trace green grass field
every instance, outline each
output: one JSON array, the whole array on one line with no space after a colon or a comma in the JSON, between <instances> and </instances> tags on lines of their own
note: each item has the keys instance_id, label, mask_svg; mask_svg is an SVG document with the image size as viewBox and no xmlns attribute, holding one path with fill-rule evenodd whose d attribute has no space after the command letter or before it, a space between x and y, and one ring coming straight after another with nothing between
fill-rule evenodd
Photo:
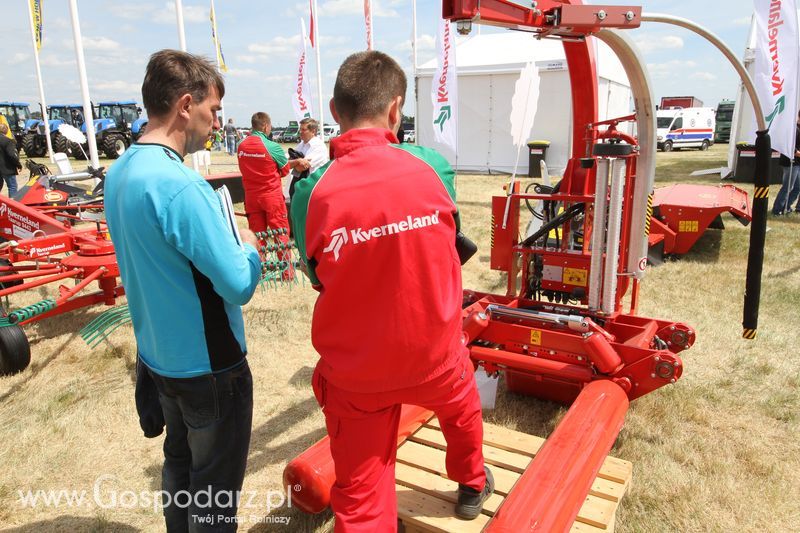
<instances>
[{"instance_id":1,"label":"green grass field","mask_svg":"<svg viewBox=\"0 0 800 533\"><path fill-rule=\"evenodd\" d=\"M684 258L649 268L640 293L640 315L681 321L697 329L697 343L682 355L685 366L682 380L633 402L612 454L634 463L633 483L620 508L616 524L618 532L769 531L800 531L800 369L794 322L800 307L800 217L769 219L758 340L741 339L741 319L749 230L727 215L725 231L710 230ZM14 532L66 531L150 532L164 529L160 513L151 507L124 504L123 491L150 492L160 489L161 438L146 440L139 430L133 399L135 348L131 327L118 329L103 346L89 351L76 332L104 309L92 307L27 327L33 356L31 366L23 373L0 380L0 529ZM310 376L317 357L309 341L310 319L316 295L307 285L259 291L244 311L255 387L253 433L244 490L261 494L281 490L281 474L285 463L324 435L324 423L310 388ZM464 231L480 245L479 254L464 267L464 288L503 293L506 280L488 267L491 196L501 194L506 176L461 175L457 184ZM546 438L566 411L562 406L504 392L502 383L496 409L484 414L488 421ZM707 152L683 151L657 155L657 186L675 183L719 184L714 177L690 178L690 171L723 166L727 145L717 145ZM281 507L272 513L290 518L289 526L256 523L267 514L263 504L242 511L241 531L325 531L332 525L329 512L313 518ZM88 502L50 506L21 504L19 492L41 490L87 491ZM234 158L214 152L212 173L235 169ZM9 302L14 309L50 294L44 288ZM115 508L108 507L112 494L120 497Z\"/></svg>"}]
</instances>

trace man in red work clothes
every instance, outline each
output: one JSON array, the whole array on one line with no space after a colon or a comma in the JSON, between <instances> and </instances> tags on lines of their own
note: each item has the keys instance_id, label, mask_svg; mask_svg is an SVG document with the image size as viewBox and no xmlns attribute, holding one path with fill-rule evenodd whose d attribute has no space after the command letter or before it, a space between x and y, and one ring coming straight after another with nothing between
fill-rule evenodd
<instances>
[{"instance_id":1,"label":"man in red work clothes","mask_svg":"<svg viewBox=\"0 0 800 533\"><path fill-rule=\"evenodd\" d=\"M238 162L241 174L245 197L245 210L250 230L256 233L264 232L268 229L274 230L283 229L284 232L273 237L274 242L286 245L289 241L289 225L281 178L289 173L291 166L281 146L268 138L271 128L271 119L267 113L257 112L251 118L252 133L238 146ZM293 278L293 266L289 265L284 270L283 279ZM283 261L290 261L290 253L285 250L278 252L278 257Z\"/></svg>"},{"instance_id":2,"label":"man in red work clothes","mask_svg":"<svg viewBox=\"0 0 800 533\"><path fill-rule=\"evenodd\" d=\"M330 111L341 126L342 135L331 140L333 160L297 185L290 210L296 239L308 275L319 294L313 315L312 341L320 356L313 378L313 389L325 416L337 476L330 500L336 519L336 531L393 531L397 526L395 475L396 443L401 403L416 404L435 411L447 442L446 466L449 478L459 483L456 515L467 520L479 516L485 499L493 492L493 479L482 457L482 417L473 368L461 339L462 272L454 241L459 224L452 169L443 157L431 149L397 142L396 133L401 121L407 79L396 61L381 52L368 51L351 55L339 68Z\"/></svg>"}]
</instances>

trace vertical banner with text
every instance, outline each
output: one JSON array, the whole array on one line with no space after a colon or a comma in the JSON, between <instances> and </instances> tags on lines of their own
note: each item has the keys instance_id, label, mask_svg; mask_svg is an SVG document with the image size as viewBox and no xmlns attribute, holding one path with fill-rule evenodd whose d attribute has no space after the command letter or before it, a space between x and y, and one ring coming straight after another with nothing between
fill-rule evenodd
<instances>
[{"instance_id":1,"label":"vertical banner with text","mask_svg":"<svg viewBox=\"0 0 800 533\"><path fill-rule=\"evenodd\" d=\"M295 115L298 122L305 118L311 117L310 94L310 87L306 70L307 59L306 50L306 30L304 21L301 17L301 25L300 40L298 54L299 55L296 76L292 98L292 103Z\"/></svg>"},{"instance_id":2,"label":"vertical banner with text","mask_svg":"<svg viewBox=\"0 0 800 533\"><path fill-rule=\"evenodd\" d=\"M457 107L458 97L455 37L451 31L450 21L444 19L440 21L437 39L437 47L438 65L433 79L431 96L433 104L433 126L435 140L450 147L455 155L457 153L458 135Z\"/></svg>"},{"instance_id":3,"label":"vertical banner with text","mask_svg":"<svg viewBox=\"0 0 800 533\"><path fill-rule=\"evenodd\" d=\"M212 30L212 36L217 57L218 68L224 72L228 71L224 58L217 30L215 14L214 5L212 0L210 11L210 18Z\"/></svg>"},{"instance_id":4,"label":"vertical banner with text","mask_svg":"<svg viewBox=\"0 0 800 533\"><path fill-rule=\"evenodd\" d=\"M798 36L798 18L795 0L754 0L754 9L756 25L756 49L754 82L770 133L772 148L789 157L794 157L798 99L797 86L799 45Z\"/></svg>"},{"instance_id":5,"label":"vertical banner with text","mask_svg":"<svg viewBox=\"0 0 800 533\"><path fill-rule=\"evenodd\" d=\"M373 50L373 24L372 19L371 0L364 0L364 10L365 20L366 34L367 50Z\"/></svg>"},{"instance_id":6,"label":"vertical banner with text","mask_svg":"<svg viewBox=\"0 0 800 533\"><path fill-rule=\"evenodd\" d=\"M33 21L35 39L37 52L41 50L43 37L42 1L44 0L30 0L30 8Z\"/></svg>"}]
</instances>

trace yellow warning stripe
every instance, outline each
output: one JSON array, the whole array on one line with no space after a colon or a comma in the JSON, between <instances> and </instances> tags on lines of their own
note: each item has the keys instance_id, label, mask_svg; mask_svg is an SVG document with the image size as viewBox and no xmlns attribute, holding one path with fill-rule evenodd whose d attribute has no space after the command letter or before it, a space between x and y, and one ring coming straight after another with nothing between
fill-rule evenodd
<instances>
[{"instance_id":1,"label":"yellow warning stripe","mask_svg":"<svg viewBox=\"0 0 800 533\"><path fill-rule=\"evenodd\" d=\"M647 212L645 226L645 235L647 236L650 234L651 220L653 213L653 201L654 195L651 193L648 197Z\"/></svg>"},{"instance_id":2,"label":"yellow warning stripe","mask_svg":"<svg viewBox=\"0 0 800 533\"><path fill-rule=\"evenodd\" d=\"M755 329L744 329L742 334L743 338L751 340L755 339L757 335L757 330Z\"/></svg>"},{"instance_id":3,"label":"yellow warning stripe","mask_svg":"<svg viewBox=\"0 0 800 533\"><path fill-rule=\"evenodd\" d=\"M494 215L491 215L491 222L490 243L490 247L492 248L494 247L495 229L495 220Z\"/></svg>"},{"instance_id":4,"label":"yellow warning stripe","mask_svg":"<svg viewBox=\"0 0 800 533\"><path fill-rule=\"evenodd\" d=\"M754 191L754 198L759 199L765 199L769 197L769 187L756 187Z\"/></svg>"}]
</instances>

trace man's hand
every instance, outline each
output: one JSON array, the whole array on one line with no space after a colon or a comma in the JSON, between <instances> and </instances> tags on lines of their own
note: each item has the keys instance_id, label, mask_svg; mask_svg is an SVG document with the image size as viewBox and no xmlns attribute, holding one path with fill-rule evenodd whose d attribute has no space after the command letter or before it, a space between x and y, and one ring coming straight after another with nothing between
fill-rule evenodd
<instances>
[{"instance_id":1,"label":"man's hand","mask_svg":"<svg viewBox=\"0 0 800 533\"><path fill-rule=\"evenodd\" d=\"M290 166L295 170L301 172L310 168L311 165L309 159L300 158L296 159L289 160Z\"/></svg>"},{"instance_id":2,"label":"man's hand","mask_svg":"<svg viewBox=\"0 0 800 533\"><path fill-rule=\"evenodd\" d=\"M243 242L251 245L258 250L259 248L259 242L254 233L250 230L246 228L240 228L240 234Z\"/></svg>"}]
</instances>

